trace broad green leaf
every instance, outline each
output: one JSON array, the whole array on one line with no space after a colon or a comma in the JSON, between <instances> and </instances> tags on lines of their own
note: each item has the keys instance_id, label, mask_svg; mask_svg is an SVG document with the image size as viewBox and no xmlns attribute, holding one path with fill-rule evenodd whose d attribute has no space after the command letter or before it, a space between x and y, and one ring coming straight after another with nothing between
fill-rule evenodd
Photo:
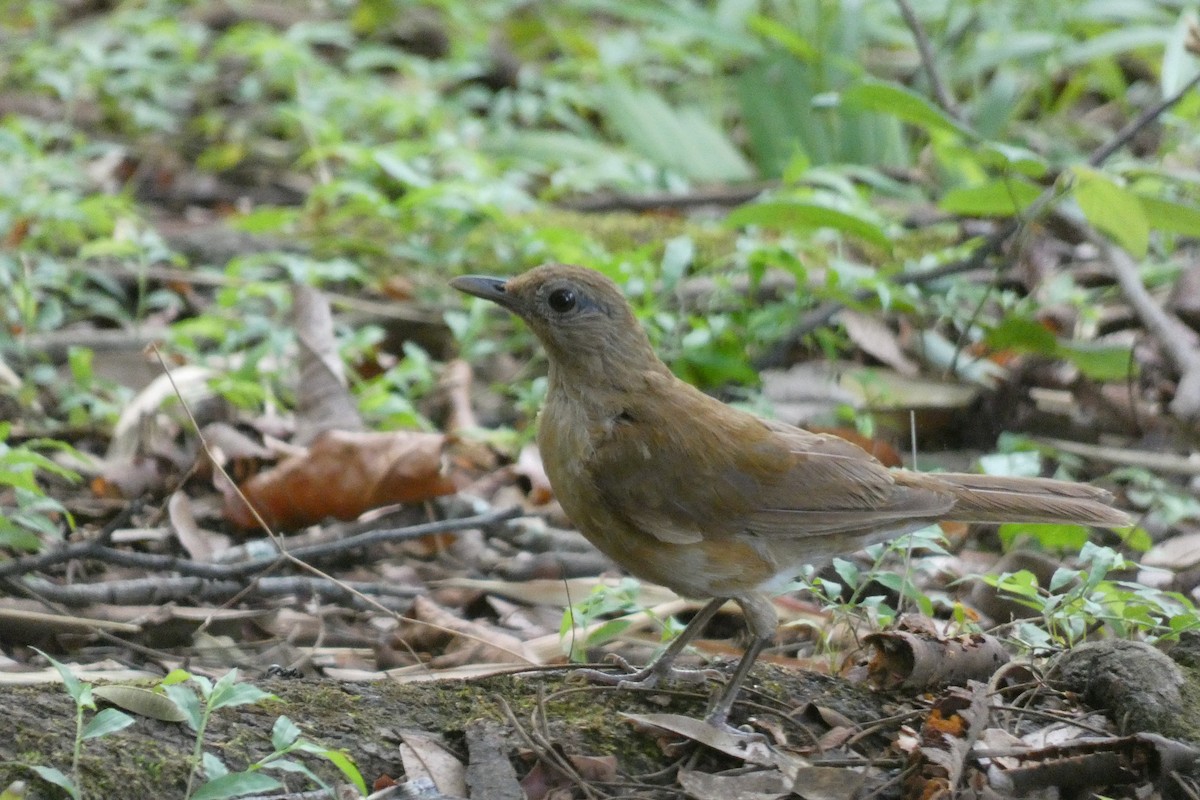
<instances>
[{"instance_id":1,"label":"broad green leaf","mask_svg":"<svg viewBox=\"0 0 1200 800\"><path fill-rule=\"evenodd\" d=\"M998 534L1005 549L1009 549L1018 537L1025 537L1035 541L1045 550L1077 552L1087 542L1090 532L1086 526L1065 524L1029 523L1006 523L999 527Z\"/></svg>"},{"instance_id":2,"label":"broad green leaf","mask_svg":"<svg viewBox=\"0 0 1200 800\"><path fill-rule=\"evenodd\" d=\"M274 724L272 731L272 744L276 751L283 751L293 745L301 735L301 731L297 725L286 716L279 716Z\"/></svg>"},{"instance_id":3,"label":"broad green leaf","mask_svg":"<svg viewBox=\"0 0 1200 800\"><path fill-rule=\"evenodd\" d=\"M1059 340L1056 350L1056 355L1072 363L1086 376L1097 381L1115 381L1127 378L1137 373L1137 362L1133 359L1131 348L1122 346L1098 344L1066 340Z\"/></svg>"},{"instance_id":4,"label":"broad green leaf","mask_svg":"<svg viewBox=\"0 0 1200 800\"><path fill-rule=\"evenodd\" d=\"M747 180L754 177L754 171L741 153L708 118L695 109L673 109L658 93L613 81L608 84L600 96L608 120L628 146L650 160L662 166L674 169L691 179L709 181L728 181Z\"/></svg>"},{"instance_id":5,"label":"broad green leaf","mask_svg":"<svg viewBox=\"0 0 1200 800\"><path fill-rule=\"evenodd\" d=\"M1168 43L1170 34L1162 26L1123 26L1085 39L1064 48L1061 53L1062 62L1067 66L1081 65L1101 59L1121 55L1133 50L1151 48L1156 50Z\"/></svg>"},{"instance_id":6,"label":"broad green leaf","mask_svg":"<svg viewBox=\"0 0 1200 800\"><path fill-rule=\"evenodd\" d=\"M225 800L256 793L273 791L282 788L283 784L271 776L256 771L232 773L216 778L204 784L191 796L191 800Z\"/></svg>"},{"instance_id":7,"label":"broad green leaf","mask_svg":"<svg viewBox=\"0 0 1200 800\"><path fill-rule=\"evenodd\" d=\"M1149 241L1149 225L1139 197L1125 188L1120 186L1105 174L1096 170L1081 167L1075 169L1076 181L1074 192L1075 199L1091 224L1111 238L1135 258L1145 257Z\"/></svg>"},{"instance_id":8,"label":"broad green leaf","mask_svg":"<svg viewBox=\"0 0 1200 800\"><path fill-rule=\"evenodd\" d=\"M236 684L221 693L219 699L215 689L209 705L213 711L222 708L256 703L265 699L271 699L275 696L250 684Z\"/></svg>"},{"instance_id":9,"label":"broad green leaf","mask_svg":"<svg viewBox=\"0 0 1200 800\"><path fill-rule=\"evenodd\" d=\"M264 770L275 770L299 774L304 776L328 792L328 788L323 780L309 769L304 763L287 758L283 758L270 761L262 766Z\"/></svg>"},{"instance_id":10,"label":"broad green leaf","mask_svg":"<svg viewBox=\"0 0 1200 800\"><path fill-rule=\"evenodd\" d=\"M938 203L939 208L948 213L964 216L986 217L991 216L1010 216L1019 214L1033 204L1042 193L1041 187L1019 178L1012 178L1007 180L999 179L981 185L959 188L947 192Z\"/></svg>"},{"instance_id":11,"label":"broad green leaf","mask_svg":"<svg viewBox=\"0 0 1200 800\"><path fill-rule=\"evenodd\" d=\"M217 755L209 751L204 751L201 756L201 764L204 771L204 775L211 780L230 774L230 770L220 759Z\"/></svg>"},{"instance_id":12,"label":"broad green leaf","mask_svg":"<svg viewBox=\"0 0 1200 800\"><path fill-rule=\"evenodd\" d=\"M589 633L587 637L587 643L590 645L596 645L611 642L623 633L632 624L630 620L626 619L614 619L603 623Z\"/></svg>"},{"instance_id":13,"label":"broad green leaf","mask_svg":"<svg viewBox=\"0 0 1200 800\"><path fill-rule=\"evenodd\" d=\"M236 229L252 233L270 233L283 230L297 222L301 214L293 207L261 206L242 214L231 218L229 224Z\"/></svg>"},{"instance_id":14,"label":"broad green leaf","mask_svg":"<svg viewBox=\"0 0 1200 800\"><path fill-rule=\"evenodd\" d=\"M122 729L134 723L134 718L117 709L105 708L98 713L83 727L82 738L87 739L97 738Z\"/></svg>"},{"instance_id":15,"label":"broad green leaf","mask_svg":"<svg viewBox=\"0 0 1200 800\"><path fill-rule=\"evenodd\" d=\"M183 683L191 679L192 674L185 670L177 668L171 671L159 681L159 686L166 686Z\"/></svg>"},{"instance_id":16,"label":"broad green leaf","mask_svg":"<svg viewBox=\"0 0 1200 800\"><path fill-rule=\"evenodd\" d=\"M331 749L322 749L321 754L338 768L346 778L350 780L359 790L362 795L368 794L365 782L359 770L349 755L343 751Z\"/></svg>"},{"instance_id":17,"label":"broad green leaf","mask_svg":"<svg viewBox=\"0 0 1200 800\"><path fill-rule=\"evenodd\" d=\"M37 648L32 648L49 661L49 662L59 674L66 690L76 704L84 704L86 685L73 675L66 666Z\"/></svg>"},{"instance_id":18,"label":"broad green leaf","mask_svg":"<svg viewBox=\"0 0 1200 800\"><path fill-rule=\"evenodd\" d=\"M842 92L841 99L843 104L855 108L874 111L890 115L929 132L940 131L975 138L972 132L953 119L926 98L898 84L867 80Z\"/></svg>"},{"instance_id":19,"label":"broad green leaf","mask_svg":"<svg viewBox=\"0 0 1200 800\"><path fill-rule=\"evenodd\" d=\"M1033 151L1026 148L1000 142L990 142L974 149L981 163L993 169L1007 173L1016 173L1032 178L1040 178L1047 174L1049 167L1045 159Z\"/></svg>"},{"instance_id":20,"label":"broad green leaf","mask_svg":"<svg viewBox=\"0 0 1200 800\"><path fill-rule=\"evenodd\" d=\"M56 768L43 766L30 766L29 768L39 775L42 779L67 791L71 797L80 800L80 794L78 789L70 778Z\"/></svg>"},{"instance_id":21,"label":"broad green leaf","mask_svg":"<svg viewBox=\"0 0 1200 800\"><path fill-rule=\"evenodd\" d=\"M1200 237L1200 207L1193 206L1139 194L1137 197L1140 202L1149 225L1153 229L1194 237Z\"/></svg>"},{"instance_id":22,"label":"broad green leaf","mask_svg":"<svg viewBox=\"0 0 1200 800\"><path fill-rule=\"evenodd\" d=\"M873 221L814 202L798 201L775 201L744 205L731 212L726 218L727 223L735 226L756 225L783 230L806 229L828 227L851 234L883 247L890 247L891 243L883 229Z\"/></svg>"},{"instance_id":23,"label":"broad green leaf","mask_svg":"<svg viewBox=\"0 0 1200 800\"><path fill-rule=\"evenodd\" d=\"M93 692L95 696L140 716L171 722L183 722L187 720L187 714L169 697L153 690L140 687L121 685L96 686Z\"/></svg>"},{"instance_id":24,"label":"broad green leaf","mask_svg":"<svg viewBox=\"0 0 1200 800\"><path fill-rule=\"evenodd\" d=\"M1010 316L986 332L984 341L990 347L1001 350L1012 349L1051 355L1056 351L1057 341L1054 333L1036 320L1028 317Z\"/></svg>"},{"instance_id":25,"label":"broad green leaf","mask_svg":"<svg viewBox=\"0 0 1200 800\"><path fill-rule=\"evenodd\" d=\"M203 713L197 693L189 686L181 684L162 685L164 692L184 714L184 721L194 730L198 730L202 720Z\"/></svg>"},{"instance_id":26,"label":"broad green leaf","mask_svg":"<svg viewBox=\"0 0 1200 800\"><path fill-rule=\"evenodd\" d=\"M778 21L762 15L754 14L745 21L747 29L773 42L787 50L795 58L803 62L814 62L819 60L821 54L816 47L788 26Z\"/></svg>"}]
</instances>

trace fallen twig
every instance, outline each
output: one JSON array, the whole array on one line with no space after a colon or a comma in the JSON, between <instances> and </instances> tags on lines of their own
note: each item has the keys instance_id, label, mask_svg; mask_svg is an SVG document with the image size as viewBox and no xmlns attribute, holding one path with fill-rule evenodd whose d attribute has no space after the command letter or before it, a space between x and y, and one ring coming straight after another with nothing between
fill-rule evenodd
<instances>
[{"instance_id":1,"label":"fallen twig","mask_svg":"<svg viewBox=\"0 0 1200 800\"><path fill-rule=\"evenodd\" d=\"M1149 333L1160 343L1172 364L1181 376L1170 409L1180 419L1192 419L1200 415L1200 336L1174 315L1160 306L1151 296L1142 282L1136 263L1124 249L1112 243L1105 237L1089 229L1089 238L1100 250L1103 261L1110 267L1125 297Z\"/></svg>"},{"instance_id":2,"label":"fallen twig","mask_svg":"<svg viewBox=\"0 0 1200 800\"><path fill-rule=\"evenodd\" d=\"M32 577L19 581L7 579L0 583L15 594L27 589L45 599L70 607L77 607L100 603L119 605L142 605L184 601L221 603L241 594L246 596L275 597L285 596L316 597L329 602L347 603L360 608L383 606L390 611L408 610L412 598L422 593L424 589L385 583L348 582L336 583L325 579L303 576L271 577L257 578L249 587L241 580L209 580L204 578L180 576L167 578L153 577L84 584L60 585L44 579ZM371 603L363 603L361 596L373 598Z\"/></svg>"}]
</instances>

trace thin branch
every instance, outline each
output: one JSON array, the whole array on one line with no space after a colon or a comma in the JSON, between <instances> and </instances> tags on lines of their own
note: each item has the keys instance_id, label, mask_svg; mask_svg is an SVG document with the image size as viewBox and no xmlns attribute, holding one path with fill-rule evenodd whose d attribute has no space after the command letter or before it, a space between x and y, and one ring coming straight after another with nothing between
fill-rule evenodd
<instances>
[{"instance_id":1,"label":"thin branch","mask_svg":"<svg viewBox=\"0 0 1200 800\"><path fill-rule=\"evenodd\" d=\"M938 71L934 53L924 28L914 12L908 0L896 0L899 9L914 38L935 102L950 116L956 120L961 121L960 113L954 100L950 95Z\"/></svg>"},{"instance_id":2,"label":"thin branch","mask_svg":"<svg viewBox=\"0 0 1200 800\"><path fill-rule=\"evenodd\" d=\"M365 609L382 605L389 611L406 611L412 598L426 591L420 587L398 586L392 583L340 582L305 576L271 577L257 578L248 593L244 582L232 580L210 580L194 577L157 577L151 577L86 584L60 585L44 579L32 577L21 580L5 579L0 583L14 593L28 590L47 600L69 607L78 607L101 603L117 605L155 605L170 602L200 602L221 603L242 593L260 597L300 596L304 598L311 597Z\"/></svg>"},{"instance_id":3,"label":"thin branch","mask_svg":"<svg viewBox=\"0 0 1200 800\"><path fill-rule=\"evenodd\" d=\"M262 572L278 563L279 555L275 554L229 564L201 562L178 556L127 551L101 545L93 540L41 555L20 559L0 564L0 578L38 571L55 564L75 560L93 560L120 566L141 568L212 580L236 580ZM294 557L307 560L326 558L376 544L411 540L431 535L486 527L521 516L521 509L513 507L474 516L444 520L404 527L370 531L340 540L300 547L287 551Z\"/></svg>"},{"instance_id":4,"label":"thin branch","mask_svg":"<svg viewBox=\"0 0 1200 800\"><path fill-rule=\"evenodd\" d=\"M1197 334L1175 316L1161 307L1153 298L1143 284L1136 262L1124 249L1112 243L1104 235L1091 231L1089 238L1100 250L1103 259L1111 269L1125 297L1147 330L1161 345L1180 377L1170 409L1173 414L1182 419L1194 419L1200 416L1200 346L1197 342Z\"/></svg>"}]
</instances>

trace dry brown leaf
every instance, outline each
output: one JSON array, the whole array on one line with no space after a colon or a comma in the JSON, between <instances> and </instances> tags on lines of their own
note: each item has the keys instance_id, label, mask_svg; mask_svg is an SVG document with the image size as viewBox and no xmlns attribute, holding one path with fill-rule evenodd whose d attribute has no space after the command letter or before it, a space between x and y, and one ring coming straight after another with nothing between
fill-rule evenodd
<instances>
[{"instance_id":1,"label":"dry brown leaf","mask_svg":"<svg viewBox=\"0 0 1200 800\"><path fill-rule=\"evenodd\" d=\"M534 505L545 505L553 500L554 495L539 452L535 444L525 445L520 452L515 467L515 471L518 476L525 479L529 484L528 501Z\"/></svg>"},{"instance_id":2,"label":"dry brown leaf","mask_svg":"<svg viewBox=\"0 0 1200 800\"><path fill-rule=\"evenodd\" d=\"M348 390L343 367L334 335L333 319L328 300L322 293L304 284L297 284L294 288L292 321L299 347L300 378L297 385L297 431L295 441L300 444L309 444L328 431L362 430L362 422L353 399Z\"/></svg>"},{"instance_id":3,"label":"dry brown leaf","mask_svg":"<svg viewBox=\"0 0 1200 800\"><path fill-rule=\"evenodd\" d=\"M464 765L449 749L440 734L422 731L401 731L400 755L408 781L427 777L442 795L454 797L467 797L467 790Z\"/></svg>"},{"instance_id":4,"label":"dry brown leaf","mask_svg":"<svg viewBox=\"0 0 1200 800\"><path fill-rule=\"evenodd\" d=\"M177 491L171 495L167 508L172 529L181 544L194 561L208 562L213 560L215 556L229 549L231 541L228 535L202 529L197 522L191 506L191 499L181 491Z\"/></svg>"},{"instance_id":5,"label":"dry brown leaf","mask_svg":"<svg viewBox=\"0 0 1200 800\"><path fill-rule=\"evenodd\" d=\"M462 359L454 359L446 364L439 379L439 389L443 392L448 409L444 428L448 432L453 433L478 428L479 424L472 405L470 394L473 381L473 371L469 363Z\"/></svg>"},{"instance_id":6,"label":"dry brown leaf","mask_svg":"<svg viewBox=\"0 0 1200 800\"><path fill-rule=\"evenodd\" d=\"M442 470L442 451L447 437L440 434L413 432L372 433L330 431L320 436L305 455L287 459L273 469L255 476L242 485L242 492L270 526L282 529L293 529L316 523L325 518L352 519L368 510L389 504L416 502L451 493L455 490L453 482ZM226 493L225 515L235 524L247 528L255 525L254 517L239 497Z\"/></svg>"},{"instance_id":7,"label":"dry brown leaf","mask_svg":"<svg viewBox=\"0 0 1200 800\"><path fill-rule=\"evenodd\" d=\"M919 371L918 366L905 355L894 332L878 317L844 309L838 317L852 342L869 355L905 375L916 375Z\"/></svg>"},{"instance_id":8,"label":"dry brown leaf","mask_svg":"<svg viewBox=\"0 0 1200 800\"><path fill-rule=\"evenodd\" d=\"M165 485L169 466L159 459L150 456L139 455L126 459L104 461L102 473L92 479L90 486L92 493L98 497L113 499L134 499L149 494L159 494Z\"/></svg>"},{"instance_id":9,"label":"dry brown leaf","mask_svg":"<svg viewBox=\"0 0 1200 800\"><path fill-rule=\"evenodd\" d=\"M427 664L434 669L481 663L533 664L538 663L519 639L508 633L478 622L464 620L425 597L417 596L408 617L391 637L392 648L398 655L409 651L436 654Z\"/></svg>"},{"instance_id":10,"label":"dry brown leaf","mask_svg":"<svg viewBox=\"0 0 1200 800\"><path fill-rule=\"evenodd\" d=\"M771 800L790 796L784 776L777 770L773 769L753 772L740 771L730 774L713 774L691 769L683 769L679 771L678 780L688 797L697 800Z\"/></svg>"},{"instance_id":11,"label":"dry brown leaf","mask_svg":"<svg viewBox=\"0 0 1200 800\"><path fill-rule=\"evenodd\" d=\"M630 722L637 728L650 732L667 733L686 738L750 764L777 766L777 758L784 754L772 751L765 742L746 735L741 735L716 727L701 719L677 714L641 714L621 713L621 717Z\"/></svg>"},{"instance_id":12,"label":"dry brown leaf","mask_svg":"<svg viewBox=\"0 0 1200 800\"><path fill-rule=\"evenodd\" d=\"M547 759L538 759L531 770L520 780L520 785L525 794L527 800L547 800L560 796L569 798L575 796L571 790L576 784L576 779L551 765ZM617 764L615 756L589 756L560 754L584 783L610 783L617 780ZM533 752L526 751L521 754L524 758L537 757Z\"/></svg>"}]
</instances>

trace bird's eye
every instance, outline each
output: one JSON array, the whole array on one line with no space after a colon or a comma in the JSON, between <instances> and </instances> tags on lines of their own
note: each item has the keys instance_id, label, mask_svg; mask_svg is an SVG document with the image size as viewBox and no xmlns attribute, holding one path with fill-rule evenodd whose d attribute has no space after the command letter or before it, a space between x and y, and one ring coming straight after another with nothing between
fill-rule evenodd
<instances>
[{"instance_id":1,"label":"bird's eye","mask_svg":"<svg viewBox=\"0 0 1200 800\"><path fill-rule=\"evenodd\" d=\"M549 294L547 301L551 309L558 313L565 313L575 308L577 302L576 297L574 292L568 289L558 289Z\"/></svg>"}]
</instances>

